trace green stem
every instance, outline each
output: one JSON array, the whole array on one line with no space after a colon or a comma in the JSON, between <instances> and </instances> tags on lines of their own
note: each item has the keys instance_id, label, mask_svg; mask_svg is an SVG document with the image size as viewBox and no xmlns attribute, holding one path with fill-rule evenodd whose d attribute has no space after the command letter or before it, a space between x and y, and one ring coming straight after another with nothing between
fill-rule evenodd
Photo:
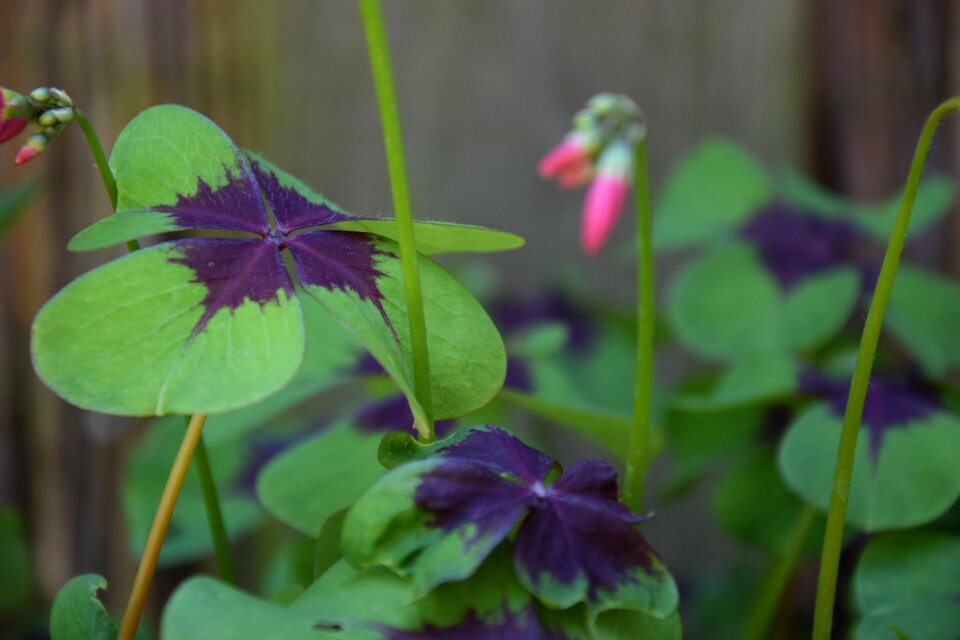
<instances>
[{"instance_id":1,"label":"green stem","mask_svg":"<svg viewBox=\"0 0 960 640\"><path fill-rule=\"evenodd\" d=\"M74 109L75 119L81 128L102 179L113 209L116 210L118 195L117 185L110 168L101 143L95 131L86 117L80 110Z\"/></svg>"},{"instance_id":2,"label":"green stem","mask_svg":"<svg viewBox=\"0 0 960 640\"><path fill-rule=\"evenodd\" d=\"M230 584L236 583L231 549L223 517L218 494L204 440L201 434L193 458L199 478L202 496L212 540L218 574L222 580Z\"/></svg>"},{"instance_id":3,"label":"green stem","mask_svg":"<svg viewBox=\"0 0 960 640\"><path fill-rule=\"evenodd\" d=\"M423 412L415 410L417 428L421 441L430 442L434 436L426 327L422 300L412 217L409 199L402 137L392 72L390 52L380 0L358 0L379 107L398 232L413 362L414 392Z\"/></svg>"},{"instance_id":4,"label":"green stem","mask_svg":"<svg viewBox=\"0 0 960 640\"><path fill-rule=\"evenodd\" d=\"M635 184L637 227L637 333L636 372L633 413L633 428L629 439L624 486L624 502L635 512L640 510L643 499L645 478L650 461L650 414L654 369L654 328L655 318L652 238L650 204L647 166L646 137L635 146Z\"/></svg>"},{"instance_id":5,"label":"green stem","mask_svg":"<svg viewBox=\"0 0 960 640\"><path fill-rule=\"evenodd\" d=\"M960 110L960 97L955 97L942 103L931 113L923 128L908 175L898 215L889 241L866 320L859 349L855 371L851 382L838 451L834 480L823 545L815 608L813 635L814 640L828 640L831 635L836 587L850 483L853 471L854 457L862 414L873 362L883 322L907 232L922 172L935 130L941 119L952 110Z\"/></svg>"},{"instance_id":6,"label":"green stem","mask_svg":"<svg viewBox=\"0 0 960 640\"><path fill-rule=\"evenodd\" d=\"M81 128L98 170L114 211L116 211L118 202L118 188L114 177L110 168L101 143L98 136L83 112L74 109L75 119ZM132 252L140 249L140 243L135 239L127 242L128 251Z\"/></svg>"},{"instance_id":7,"label":"green stem","mask_svg":"<svg viewBox=\"0 0 960 640\"><path fill-rule=\"evenodd\" d=\"M811 505L807 505L797 518L783 553L776 557L769 573L761 586L755 606L747 620L744 633L745 640L762 640L769 637L769 630L781 601L787 584L794 573L805 543L816 520L817 511Z\"/></svg>"}]
</instances>

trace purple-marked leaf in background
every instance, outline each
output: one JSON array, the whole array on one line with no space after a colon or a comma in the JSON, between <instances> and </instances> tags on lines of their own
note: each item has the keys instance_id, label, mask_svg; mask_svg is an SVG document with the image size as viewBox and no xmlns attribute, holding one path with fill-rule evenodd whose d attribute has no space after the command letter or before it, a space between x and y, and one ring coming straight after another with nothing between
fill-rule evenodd
<instances>
[{"instance_id":1,"label":"purple-marked leaf in background","mask_svg":"<svg viewBox=\"0 0 960 640\"><path fill-rule=\"evenodd\" d=\"M416 505L432 516L426 526L449 531L472 527L475 534L465 540L468 546L478 539L503 540L522 519L517 536L515 564L520 579L529 590L550 606L564 608L585 600L598 611L613 605L650 610L666 616L676 607L675 587L635 525L645 518L633 514L617 500L616 472L604 461L581 461L552 484L544 484L555 462L500 428L489 427L476 430L456 444L440 450L442 462L424 473L414 495Z\"/></svg>"},{"instance_id":2,"label":"purple-marked leaf in background","mask_svg":"<svg viewBox=\"0 0 960 640\"><path fill-rule=\"evenodd\" d=\"M517 537L516 562L521 579L535 591L548 591L545 579L567 585L584 582L589 600L596 600L598 589L615 590L619 584L633 581L633 573L638 569L653 573L652 550L633 525L646 519L632 513L619 501L615 471L605 461L585 460L577 463L554 484L546 488L544 495L524 524Z\"/></svg>"},{"instance_id":3,"label":"purple-marked leaf in background","mask_svg":"<svg viewBox=\"0 0 960 640\"><path fill-rule=\"evenodd\" d=\"M469 612L465 620L453 626L445 627L427 626L420 630L413 631L394 629L384 629L387 640L488 640L492 638L499 640L564 640L565 636L544 628L534 612L529 609L519 613L505 611L503 619L498 621L485 621L473 612Z\"/></svg>"},{"instance_id":4,"label":"purple-marked leaf in background","mask_svg":"<svg viewBox=\"0 0 960 640\"><path fill-rule=\"evenodd\" d=\"M931 414L942 409L942 405L931 388L917 379L880 375L875 375L871 378L863 409L862 424L867 427L870 439L870 451L875 461L887 430L899 427L904 428L911 422L923 420ZM849 382L841 381L827 377L815 371L808 371L801 375L801 391L827 400L834 414L840 418L844 417L849 389Z\"/></svg>"},{"instance_id":5,"label":"purple-marked leaf in background","mask_svg":"<svg viewBox=\"0 0 960 640\"><path fill-rule=\"evenodd\" d=\"M785 290L789 290L806 276L844 264L855 262L855 247L866 238L850 224L807 213L778 202L756 214L742 229L741 234L756 245L763 263L775 276Z\"/></svg>"}]
</instances>

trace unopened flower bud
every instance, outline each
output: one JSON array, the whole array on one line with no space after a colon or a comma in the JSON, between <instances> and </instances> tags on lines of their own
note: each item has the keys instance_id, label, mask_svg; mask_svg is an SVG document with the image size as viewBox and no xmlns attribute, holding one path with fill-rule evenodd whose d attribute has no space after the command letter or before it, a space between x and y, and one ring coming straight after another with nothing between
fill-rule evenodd
<instances>
[{"instance_id":1,"label":"unopened flower bud","mask_svg":"<svg viewBox=\"0 0 960 640\"><path fill-rule=\"evenodd\" d=\"M45 126L52 126L58 123L58 120L52 110L51 111L47 111L41 114L38 119L38 124Z\"/></svg>"},{"instance_id":2,"label":"unopened flower bud","mask_svg":"<svg viewBox=\"0 0 960 640\"><path fill-rule=\"evenodd\" d=\"M46 88L41 87L33 90L30 94L30 98L35 101L41 103L46 103L50 101L52 97L50 90Z\"/></svg>"},{"instance_id":3,"label":"unopened flower bud","mask_svg":"<svg viewBox=\"0 0 960 640\"><path fill-rule=\"evenodd\" d=\"M37 134L30 137L20 150L14 160L14 164L21 165L31 160L45 150L49 143L48 137L40 134Z\"/></svg>"},{"instance_id":4,"label":"unopened flower bud","mask_svg":"<svg viewBox=\"0 0 960 640\"><path fill-rule=\"evenodd\" d=\"M28 122L26 115L30 112L22 95L8 89L0 88L0 143L4 142L20 133Z\"/></svg>"},{"instance_id":5,"label":"unopened flower bud","mask_svg":"<svg viewBox=\"0 0 960 640\"><path fill-rule=\"evenodd\" d=\"M47 112L52 114L59 123L69 123L74 119L75 115L74 109L71 107L62 107Z\"/></svg>"}]
</instances>

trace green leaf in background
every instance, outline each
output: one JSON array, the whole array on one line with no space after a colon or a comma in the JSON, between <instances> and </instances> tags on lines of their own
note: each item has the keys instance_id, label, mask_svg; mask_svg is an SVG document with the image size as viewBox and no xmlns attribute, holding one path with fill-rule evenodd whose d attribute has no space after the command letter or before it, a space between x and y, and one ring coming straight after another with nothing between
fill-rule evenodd
<instances>
[{"instance_id":1,"label":"green leaf in background","mask_svg":"<svg viewBox=\"0 0 960 640\"><path fill-rule=\"evenodd\" d=\"M278 290L276 301L259 304L248 299L234 309L221 308L210 318L205 317L206 286L196 281L194 269L172 261L185 257L186 240L137 251L100 267L75 280L45 304L35 319L32 337L34 365L41 378L62 397L80 407L105 413L140 416L223 412L259 401L287 383L295 374L303 357L304 333L298 300Z\"/></svg>"},{"instance_id":2,"label":"green leaf in background","mask_svg":"<svg viewBox=\"0 0 960 640\"><path fill-rule=\"evenodd\" d=\"M27 206L40 191L40 183L34 180L30 180L14 186L0 193L0 235L4 234L19 218L20 214L24 212Z\"/></svg>"},{"instance_id":3,"label":"green leaf in background","mask_svg":"<svg viewBox=\"0 0 960 640\"><path fill-rule=\"evenodd\" d=\"M925 418L886 427L879 442L875 442L868 426L863 426L857 445L846 522L866 532L905 528L926 523L943 514L960 496L960 420L951 414L935 410ZM798 416L783 439L779 453L780 470L788 486L806 500L823 511L828 508L842 423L842 419L827 403L817 403Z\"/></svg>"},{"instance_id":4,"label":"green leaf in background","mask_svg":"<svg viewBox=\"0 0 960 640\"><path fill-rule=\"evenodd\" d=\"M771 451L756 451L742 460L721 479L714 495L713 510L718 521L735 539L744 544L761 548L780 554L784 553L790 541L790 534L804 507L784 484L779 475L775 457Z\"/></svg>"},{"instance_id":5,"label":"green leaf in background","mask_svg":"<svg viewBox=\"0 0 960 640\"><path fill-rule=\"evenodd\" d=\"M168 417L160 420L151 425L144 439L133 452L128 461L121 495L125 522L132 555L137 558L141 553L173 460L183 435L184 421L179 417ZM246 495L234 485L246 459L246 444L237 440L208 445L208 452L228 534L233 539L245 534L263 522L265 515L252 495ZM173 516L171 526L160 555L160 565L173 565L212 555L212 544L206 518L199 481L195 471L191 470L186 477Z\"/></svg>"},{"instance_id":6,"label":"green leaf in background","mask_svg":"<svg viewBox=\"0 0 960 640\"><path fill-rule=\"evenodd\" d=\"M50 632L52 640L114 640L117 636L118 630L114 622L98 598L98 592L107 589L107 581L99 575L88 574L72 578L60 589L53 603L50 619Z\"/></svg>"},{"instance_id":7,"label":"green leaf in background","mask_svg":"<svg viewBox=\"0 0 960 640\"><path fill-rule=\"evenodd\" d=\"M755 160L734 142L723 138L713 138L704 142L690 153L669 174L655 211L653 236L655 248L662 250L676 249L698 245L727 235L746 221L762 206L772 198L771 185L763 170Z\"/></svg>"},{"instance_id":8,"label":"green leaf in background","mask_svg":"<svg viewBox=\"0 0 960 640\"><path fill-rule=\"evenodd\" d=\"M289 607L261 600L208 577L201 576L189 579L176 590L165 608L161 625L161 640L263 640L269 638L288 640L357 640L375 639L380 636L374 632L344 633L334 626L326 625L322 617L311 612L294 610Z\"/></svg>"},{"instance_id":9,"label":"green leaf in background","mask_svg":"<svg viewBox=\"0 0 960 640\"><path fill-rule=\"evenodd\" d=\"M708 389L694 392L682 391L674 394L669 401L671 406L692 411L717 411L770 402L795 392L798 378L798 364L792 355L776 350L760 350L747 353L733 362Z\"/></svg>"},{"instance_id":10,"label":"green leaf in background","mask_svg":"<svg viewBox=\"0 0 960 640\"><path fill-rule=\"evenodd\" d=\"M919 362L927 374L934 378L942 377L947 370L960 364L960 342L957 338L958 319L960 319L960 285L946 277L905 264L899 268L891 295L885 326L910 352Z\"/></svg>"},{"instance_id":11,"label":"green leaf in background","mask_svg":"<svg viewBox=\"0 0 960 640\"><path fill-rule=\"evenodd\" d=\"M674 461L671 478L666 482L663 493L669 496L680 494L721 464L726 464L729 459L755 443L762 425L763 411L759 406L743 406L737 408L712 411L696 411L673 407L667 412L666 431L667 451Z\"/></svg>"},{"instance_id":12,"label":"green leaf in background","mask_svg":"<svg viewBox=\"0 0 960 640\"><path fill-rule=\"evenodd\" d=\"M884 535L873 539L862 554L853 579L854 600L860 612L860 619L853 632L855 640L893 640L905 636L914 640L955 640L960 626L960 538L942 533L914 531Z\"/></svg>"},{"instance_id":13,"label":"green leaf in background","mask_svg":"<svg viewBox=\"0 0 960 640\"><path fill-rule=\"evenodd\" d=\"M829 218L851 221L863 231L884 243L890 236L903 195L899 194L876 204L865 204L848 199L825 189L806 176L796 171L789 171L783 177L780 187L783 198L793 205ZM941 219L947 212L954 195L954 188L950 178L942 176L923 179L918 189L909 231L911 235L921 233Z\"/></svg>"},{"instance_id":14,"label":"green leaf in background","mask_svg":"<svg viewBox=\"0 0 960 640\"><path fill-rule=\"evenodd\" d=\"M694 261L677 276L669 293L667 304L667 316L676 334L683 343L706 357L722 359L733 359L749 351L777 346L780 339L778 325L783 313L781 296L777 283L761 264L752 248L743 244L737 243L724 246Z\"/></svg>"},{"instance_id":15,"label":"green leaf in background","mask_svg":"<svg viewBox=\"0 0 960 640\"><path fill-rule=\"evenodd\" d=\"M20 518L14 509L0 505L0 566L2 573L0 580L0 615L17 613L28 602L33 586L32 567Z\"/></svg>"},{"instance_id":16,"label":"green leaf in background","mask_svg":"<svg viewBox=\"0 0 960 640\"><path fill-rule=\"evenodd\" d=\"M810 351L820 346L839 332L852 314L860 293L860 276L853 267L842 267L808 276L786 295L782 329L783 342L788 348L798 351Z\"/></svg>"},{"instance_id":17,"label":"green leaf in background","mask_svg":"<svg viewBox=\"0 0 960 640\"><path fill-rule=\"evenodd\" d=\"M257 493L265 508L280 521L311 537L317 536L326 520L336 512L348 507L385 472L376 457L381 437L379 433L364 433L352 426L341 424L327 428L321 433L290 448L273 458L261 472L257 481Z\"/></svg>"}]
</instances>

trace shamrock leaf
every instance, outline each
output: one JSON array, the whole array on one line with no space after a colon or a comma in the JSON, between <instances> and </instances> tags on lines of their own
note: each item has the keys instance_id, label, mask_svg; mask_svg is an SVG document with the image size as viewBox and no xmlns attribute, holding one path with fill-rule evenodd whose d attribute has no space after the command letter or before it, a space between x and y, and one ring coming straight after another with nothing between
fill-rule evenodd
<instances>
[{"instance_id":1,"label":"shamrock leaf","mask_svg":"<svg viewBox=\"0 0 960 640\"><path fill-rule=\"evenodd\" d=\"M665 618L677 608L676 586L653 551L634 527L645 518L633 514L617 500L616 472L603 461L581 461L551 484L555 462L500 428L478 428L440 451L436 457L403 465L390 472L358 500L345 519L342 542L346 559L359 567L385 565L404 575L410 575L423 593L436 585L469 577L496 547L516 530L514 564L520 582L546 606L563 609L585 601L594 616L607 609L626 608Z\"/></svg>"},{"instance_id":2,"label":"shamrock leaf","mask_svg":"<svg viewBox=\"0 0 960 640\"><path fill-rule=\"evenodd\" d=\"M180 106L153 107L133 120L120 135L110 160L118 185L118 212L79 235L73 248L93 248L151 234L203 228L230 233L230 237L189 238L160 243L100 267L71 283L41 310L33 326L33 353L37 373L60 395L78 406L103 412L132 415L223 412L253 403L281 388L295 375L303 357L305 340L300 299L305 295L317 300L364 344L410 399L414 414L421 420L428 411L414 399L405 301L397 246L390 238L393 221L361 222L256 155L242 153L218 127L202 116ZM435 418L461 416L485 404L501 386L505 367L504 347L497 331L477 301L445 271L425 257L419 262L430 351ZM431 222L422 235L431 251L475 243L485 250L516 246L517 237L472 227L451 227ZM294 272L290 274L282 256L289 251ZM349 231L329 226L348 222Z\"/></svg>"}]
</instances>

